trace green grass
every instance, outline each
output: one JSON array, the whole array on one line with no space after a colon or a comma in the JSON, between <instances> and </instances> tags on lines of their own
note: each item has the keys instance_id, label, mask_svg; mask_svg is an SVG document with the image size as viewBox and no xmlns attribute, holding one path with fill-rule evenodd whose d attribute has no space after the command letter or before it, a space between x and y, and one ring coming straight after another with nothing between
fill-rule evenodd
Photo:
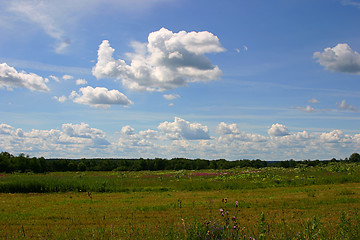
<instances>
[{"instance_id":1,"label":"green grass","mask_svg":"<svg viewBox=\"0 0 360 240\"><path fill-rule=\"evenodd\" d=\"M342 166L334 165L300 169L267 168L263 169L235 169L223 171L170 171L148 172L104 172L29 174L1 174L0 181L0 209L0 239L218 239L310 239L358 239L360 232L359 210L360 206L360 188L359 179L360 168L358 164L346 164ZM221 215L220 209L230 213ZM227 197L227 203L221 200ZM234 201L238 201L237 208Z\"/></svg>"},{"instance_id":2,"label":"green grass","mask_svg":"<svg viewBox=\"0 0 360 240\"><path fill-rule=\"evenodd\" d=\"M152 172L148 171L138 172L85 172L77 173L73 172L61 173L35 174L12 174L0 176L0 192L7 193L37 193L60 192L153 192L180 191L210 191L227 189L232 190L267 188L272 187L303 186L360 182L360 165L355 163L348 164L344 163L335 163L324 167L313 167L289 169L271 167L260 169L243 169L237 168L224 171L216 171L212 170L204 171L164 171Z\"/></svg>"}]
</instances>

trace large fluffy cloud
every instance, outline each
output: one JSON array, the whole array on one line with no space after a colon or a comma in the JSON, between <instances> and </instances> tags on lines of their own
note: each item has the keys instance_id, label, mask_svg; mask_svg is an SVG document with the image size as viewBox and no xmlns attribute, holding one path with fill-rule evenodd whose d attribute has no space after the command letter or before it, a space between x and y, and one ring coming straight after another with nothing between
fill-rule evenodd
<instances>
[{"instance_id":1,"label":"large fluffy cloud","mask_svg":"<svg viewBox=\"0 0 360 240\"><path fill-rule=\"evenodd\" d=\"M93 149L106 148L111 144L106 140L106 136L104 132L96 128L92 128L87 124L82 123L80 124L69 124L62 124L62 131L55 129L45 130L33 129L30 131L24 131L20 128L16 129L10 125L4 124L0 124L0 149L3 151L7 151L15 153L25 152L34 155L53 156L57 157L62 156L67 157L84 156L94 151Z\"/></svg>"},{"instance_id":2,"label":"large fluffy cloud","mask_svg":"<svg viewBox=\"0 0 360 240\"><path fill-rule=\"evenodd\" d=\"M5 63L1 63L0 66L0 88L6 87L6 88L11 90L13 88L20 87L27 88L33 91L41 91L45 92L50 90L49 89L45 83L49 80L33 73L27 73L23 71L19 72L14 68L9 66Z\"/></svg>"},{"instance_id":3,"label":"large fluffy cloud","mask_svg":"<svg viewBox=\"0 0 360 240\"><path fill-rule=\"evenodd\" d=\"M222 73L218 66L214 66L204 54L224 51L218 38L211 33L206 31L200 32L188 32L182 31L175 33L164 28L149 34L147 44L132 43L136 53L128 54L130 65L121 59L113 59L114 48L110 47L109 41L105 40L100 44L98 52L98 60L92 72L96 78L113 78L121 80L123 84L130 89L152 91L161 91L173 89L185 85L190 82L207 81L218 79Z\"/></svg>"},{"instance_id":4,"label":"large fluffy cloud","mask_svg":"<svg viewBox=\"0 0 360 240\"><path fill-rule=\"evenodd\" d=\"M210 139L208 127L204 126L199 123L191 123L185 120L178 117L175 117L174 122L170 122L166 121L162 123L158 126L158 129L165 133L168 138L173 139L185 139L189 140L206 139Z\"/></svg>"},{"instance_id":5,"label":"large fluffy cloud","mask_svg":"<svg viewBox=\"0 0 360 240\"><path fill-rule=\"evenodd\" d=\"M101 137L102 139L105 135L106 134L102 131L98 129L92 128L87 124L83 123L79 124L74 124L68 123L70 124L63 124L62 127L64 133L71 137L90 138L96 138Z\"/></svg>"},{"instance_id":6,"label":"large fluffy cloud","mask_svg":"<svg viewBox=\"0 0 360 240\"><path fill-rule=\"evenodd\" d=\"M352 49L348 44L344 43L345 44L338 44L332 48L327 48L322 52L315 52L313 56L317 59L319 63L327 69L336 72L341 72L355 74L360 74L360 54Z\"/></svg>"},{"instance_id":7,"label":"large fluffy cloud","mask_svg":"<svg viewBox=\"0 0 360 240\"><path fill-rule=\"evenodd\" d=\"M82 88L80 88L80 94L77 93L73 91L71 95L70 94L70 98L73 98L73 102L80 104L90 105L91 107L100 108L109 108L111 104L112 105L122 105L126 106L132 104L132 101L131 101L122 93L117 90L108 90L107 88L99 87L93 88L89 86Z\"/></svg>"},{"instance_id":8,"label":"large fluffy cloud","mask_svg":"<svg viewBox=\"0 0 360 240\"><path fill-rule=\"evenodd\" d=\"M266 137L263 136L258 134L253 134L244 132L239 130L237 125L235 124L229 124L222 122L217 126L216 132L220 135L219 137L219 141L222 142L231 142L237 140L241 141L254 142L258 142L265 141Z\"/></svg>"},{"instance_id":9,"label":"large fluffy cloud","mask_svg":"<svg viewBox=\"0 0 360 240\"><path fill-rule=\"evenodd\" d=\"M14 128L12 126L5 124L0 124L0 134L9 135L14 131Z\"/></svg>"},{"instance_id":10,"label":"large fluffy cloud","mask_svg":"<svg viewBox=\"0 0 360 240\"><path fill-rule=\"evenodd\" d=\"M274 123L268 131L268 134L273 137L285 136L290 134L289 131L286 126L278 123L275 124Z\"/></svg>"}]
</instances>

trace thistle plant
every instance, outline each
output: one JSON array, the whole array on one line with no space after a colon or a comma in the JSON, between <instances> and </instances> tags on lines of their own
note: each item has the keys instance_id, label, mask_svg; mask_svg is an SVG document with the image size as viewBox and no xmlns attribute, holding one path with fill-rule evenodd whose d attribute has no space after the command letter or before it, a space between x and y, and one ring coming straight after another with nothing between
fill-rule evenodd
<instances>
[{"instance_id":1,"label":"thistle plant","mask_svg":"<svg viewBox=\"0 0 360 240\"><path fill-rule=\"evenodd\" d=\"M245 227L241 228L240 224L238 221L237 215L238 211L234 211L234 215L230 209L228 205L228 198L223 198L222 201L222 206L219 210L218 214L211 220L207 221L203 223L199 223L194 226L190 226L186 225L183 220L183 225L185 226L186 232L186 239L203 239L207 240L218 239L239 239L242 235L242 233ZM238 206L238 200L235 203L235 210Z\"/></svg>"}]
</instances>

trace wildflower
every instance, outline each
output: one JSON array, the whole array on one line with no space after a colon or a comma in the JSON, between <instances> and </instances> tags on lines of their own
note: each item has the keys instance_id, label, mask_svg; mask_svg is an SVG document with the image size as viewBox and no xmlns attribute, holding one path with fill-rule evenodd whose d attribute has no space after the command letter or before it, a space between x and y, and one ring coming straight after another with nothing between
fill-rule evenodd
<instances>
[{"instance_id":1,"label":"wildflower","mask_svg":"<svg viewBox=\"0 0 360 240\"><path fill-rule=\"evenodd\" d=\"M224 202L227 203L227 198L224 198Z\"/></svg>"},{"instance_id":2,"label":"wildflower","mask_svg":"<svg viewBox=\"0 0 360 240\"><path fill-rule=\"evenodd\" d=\"M234 217L233 215L232 220L235 221L236 219L235 215Z\"/></svg>"},{"instance_id":3,"label":"wildflower","mask_svg":"<svg viewBox=\"0 0 360 240\"><path fill-rule=\"evenodd\" d=\"M224 210L222 209L220 209L220 211L222 214Z\"/></svg>"},{"instance_id":4,"label":"wildflower","mask_svg":"<svg viewBox=\"0 0 360 240\"><path fill-rule=\"evenodd\" d=\"M235 225L232 227L235 229L238 227Z\"/></svg>"},{"instance_id":5,"label":"wildflower","mask_svg":"<svg viewBox=\"0 0 360 240\"><path fill-rule=\"evenodd\" d=\"M230 212L226 211L226 215L230 214L228 213Z\"/></svg>"},{"instance_id":6,"label":"wildflower","mask_svg":"<svg viewBox=\"0 0 360 240\"><path fill-rule=\"evenodd\" d=\"M235 207L238 207L238 201L235 202Z\"/></svg>"}]
</instances>

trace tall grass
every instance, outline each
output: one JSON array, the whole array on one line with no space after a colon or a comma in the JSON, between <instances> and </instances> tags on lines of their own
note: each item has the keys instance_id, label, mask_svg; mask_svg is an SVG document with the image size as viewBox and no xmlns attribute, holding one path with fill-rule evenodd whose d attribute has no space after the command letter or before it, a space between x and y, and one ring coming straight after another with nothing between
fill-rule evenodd
<instances>
[{"instance_id":1,"label":"tall grass","mask_svg":"<svg viewBox=\"0 0 360 240\"><path fill-rule=\"evenodd\" d=\"M74 192L43 194L0 194L0 239L183 239L254 239L358 239L360 231L360 222L357 208L360 203L360 189L356 183L348 183L295 187L291 186L274 188L210 191L127 192L121 193ZM140 178L148 175L144 173Z\"/></svg>"}]
</instances>

